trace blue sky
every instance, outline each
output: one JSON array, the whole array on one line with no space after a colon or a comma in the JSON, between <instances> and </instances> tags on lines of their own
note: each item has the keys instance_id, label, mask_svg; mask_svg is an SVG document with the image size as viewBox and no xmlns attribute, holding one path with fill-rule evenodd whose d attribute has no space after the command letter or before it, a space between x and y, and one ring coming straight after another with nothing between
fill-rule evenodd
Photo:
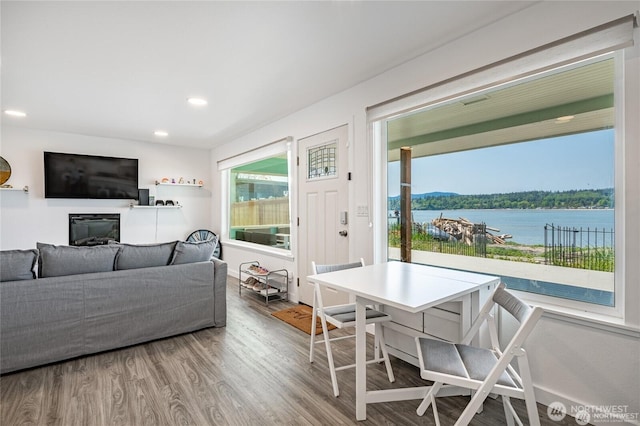
<instances>
[{"instance_id":1,"label":"blue sky","mask_svg":"<svg viewBox=\"0 0 640 426\"><path fill-rule=\"evenodd\" d=\"M592 189L609 188L614 186L614 131L611 129L535 141L414 159L412 163L412 194L418 194L439 191L469 195L474 194L507 193L532 190L559 191L578 189ZM399 160L388 164L388 196L399 195Z\"/></svg>"}]
</instances>

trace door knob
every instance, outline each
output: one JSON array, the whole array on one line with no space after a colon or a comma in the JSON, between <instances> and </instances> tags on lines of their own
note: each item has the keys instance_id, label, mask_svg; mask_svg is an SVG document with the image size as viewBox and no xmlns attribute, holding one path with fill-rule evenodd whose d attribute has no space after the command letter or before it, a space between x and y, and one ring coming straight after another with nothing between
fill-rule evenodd
<instances>
[{"instance_id":1,"label":"door knob","mask_svg":"<svg viewBox=\"0 0 640 426\"><path fill-rule=\"evenodd\" d=\"M345 237L349 234L348 233L346 230L341 230L343 231L339 231L339 235Z\"/></svg>"}]
</instances>

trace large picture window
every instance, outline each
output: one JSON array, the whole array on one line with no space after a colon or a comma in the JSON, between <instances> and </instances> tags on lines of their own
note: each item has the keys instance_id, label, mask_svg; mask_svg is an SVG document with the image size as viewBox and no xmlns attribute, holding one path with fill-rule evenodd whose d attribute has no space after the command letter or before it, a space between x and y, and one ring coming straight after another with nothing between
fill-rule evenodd
<instances>
[{"instance_id":1,"label":"large picture window","mask_svg":"<svg viewBox=\"0 0 640 426\"><path fill-rule=\"evenodd\" d=\"M511 289L608 307L615 307L616 236L622 231L616 224L616 151L622 144L616 140L615 82L616 56L609 54L576 63L393 117L385 121L387 148L387 258L401 259L401 247L408 247L401 239L400 224L403 217L411 226L411 261L498 274ZM411 149L411 211L402 211L399 203L401 167L400 148Z\"/></svg>"},{"instance_id":2,"label":"large picture window","mask_svg":"<svg viewBox=\"0 0 640 426\"><path fill-rule=\"evenodd\" d=\"M290 251L290 216L288 158L285 153L231 168L229 173L229 238L233 240L242 241Z\"/></svg>"}]
</instances>

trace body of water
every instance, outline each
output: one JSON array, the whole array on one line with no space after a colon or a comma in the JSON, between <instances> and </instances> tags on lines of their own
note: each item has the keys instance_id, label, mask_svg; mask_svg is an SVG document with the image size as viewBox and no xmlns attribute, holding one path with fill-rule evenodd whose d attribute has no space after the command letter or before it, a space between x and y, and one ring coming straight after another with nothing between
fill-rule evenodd
<instances>
[{"instance_id":1,"label":"body of water","mask_svg":"<svg viewBox=\"0 0 640 426\"><path fill-rule=\"evenodd\" d=\"M499 232L489 231L495 235L508 234L513 236L506 241L529 245L544 245L544 224L552 224L556 226L563 227L604 230L608 232L614 230L614 209L595 209L591 210L583 209L568 210L550 209L488 209L486 210L448 210L436 211L416 210L412 211L413 222L428 223L441 215L446 218L457 219L461 217L475 223L484 222L488 227L500 229ZM390 217L395 213L390 212Z\"/></svg>"}]
</instances>

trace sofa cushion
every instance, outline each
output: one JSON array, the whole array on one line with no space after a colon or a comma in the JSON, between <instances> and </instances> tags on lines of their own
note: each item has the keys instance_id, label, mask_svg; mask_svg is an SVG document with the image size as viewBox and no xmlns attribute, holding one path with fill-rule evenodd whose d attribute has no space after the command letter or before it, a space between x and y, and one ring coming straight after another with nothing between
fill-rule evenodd
<instances>
[{"instance_id":1,"label":"sofa cushion","mask_svg":"<svg viewBox=\"0 0 640 426\"><path fill-rule=\"evenodd\" d=\"M189 242L178 241L176 245L171 263L172 265L183 264L205 261L209 261L212 257L217 244L217 239L207 241Z\"/></svg>"},{"instance_id":2,"label":"sofa cushion","mask_svg":"<svg viewBox=\"0 0 640 426\"><path fill-rule=\"evenodd\" d=\"M165 266L169 264L172 258L177 241L165 243L140 245L126 244L119 244L120 250L116 258L115 266L116 270L136 269L141 268L161 266Z\"/></svg>"},{"instance_id":3,"label":"sofa cushion","mask_svg":"<svg viewBox=\"0 0 640 426\"><path fill-rule=\"evenodd\" d=\"M0 251L0 282L27 280L31 280L37 278L36 270L36 266L38 258L38 250L34 249L27 250L10 250Z\"/></svg>"},{"instance_id":4,"label":"sofa cushion","mask_svg":"<svg viewBox=\"0 0 640 426\"><path fill-rule=\"evenodd\" d=\"M39 264L39 275L41 278L80 274L98 272L104 272L113 271L116 257L119 250L118 245L82 246L59 246L43 243L36 243L40 253Z\"/></svg>"}]
</instances>

